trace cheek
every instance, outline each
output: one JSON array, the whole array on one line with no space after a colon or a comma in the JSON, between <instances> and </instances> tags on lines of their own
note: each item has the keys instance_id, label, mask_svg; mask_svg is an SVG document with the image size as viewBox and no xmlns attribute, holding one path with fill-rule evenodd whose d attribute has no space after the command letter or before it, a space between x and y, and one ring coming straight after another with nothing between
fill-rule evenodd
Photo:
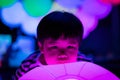
<instances>
[{"instance_id":1,"label":"cheek","mask_svg":"<svg viewBox=\"0 0 120 80\"><path fill-rule=\"evenodd\" d=\"M61 52L57 51L50 51L46 49L43 50L43 51L45 58L46 63L49 64L57 64L58 58L59 55L57 55ZM68 58L68 62L76 62L77 61L77 57L78 51L77 49L73 51L66 51L65 54L67 54Z\"/></svg>"},{"instance_id":2,"label":"cheek","mask_svg":"<svg viewBox=\"0 0 120 80\"><path fill-rule=\"evenodd\" d=\"M74 48L76 49L69 49L68 48L67 53L72 56L76 56L77 55L79 51L78 48Z\"/></svg>"},{"instance_id":3,"label":"cheek","mask_svg":"<svg viewBox=\"0 0 120 80\"><path fill-rule=\"evenodd\" d=\"M44 51L44 55L46 63L49 64L56 64L57 57L56 53L52 53L48 51Z\"/></svg>"},{"instance_id":4,"label":"cheek","mask_svg":"<svg viewBox=\"0 0 120 80\"><path fill-rule=\"evenodd\" d=\"M58 52L46 50L45 49L44 54L46 57L47 58L51 58L57 56L56 52L57 53Z\"/></svg>"},{"instance_id":5,"label":"cheek","mask_svg":"<svg viewBox=\"0 0 120 80\"><path fill-rule=\"evenodd\" d=\"M77 49L76 51L68 53L68 54L70 61L74 61L72 62L77 61L78 53Z\"/></svg>"}]
</instances>

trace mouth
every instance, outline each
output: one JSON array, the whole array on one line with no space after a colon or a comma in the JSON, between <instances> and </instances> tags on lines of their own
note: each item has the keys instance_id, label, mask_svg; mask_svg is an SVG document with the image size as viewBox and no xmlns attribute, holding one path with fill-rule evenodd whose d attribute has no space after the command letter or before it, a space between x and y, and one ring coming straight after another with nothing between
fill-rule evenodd
<instances>
[{"instance_id":1,"label":"mouth","mask_svg":"<svg viewBox=\"0 0 120 80\"><path fill-rule=\"evenodd\" d=\"M60 55L59 57L58 55L58 62L59 64L68 63L68 56L64 55Z\"/></svg>"}]
</instances>

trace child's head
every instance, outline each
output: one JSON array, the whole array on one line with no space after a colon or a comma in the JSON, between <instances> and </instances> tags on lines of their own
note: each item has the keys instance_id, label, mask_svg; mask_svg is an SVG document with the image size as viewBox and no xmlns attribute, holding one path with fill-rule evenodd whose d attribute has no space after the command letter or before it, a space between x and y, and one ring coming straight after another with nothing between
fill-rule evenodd
<instances>
[{"instance_id":1,"label":"child's head","mask_svg":"<svg viewBox=\"0 0 120 80\"><path fill-rule=\"evenodd\" d=\"M70 62L75 62L77 59L77 55L79 47L80 42L81 43L83 35L83 28L82 24L78 18L72 14L67 12L64 12L56 11L54 12L53 12L49 14L44 17L43 18L40 22L37 29L37 36L40 49L41 53L44 54L45 62L46 60L47 64L54 64Z\"/></svg>"}]
</instances>

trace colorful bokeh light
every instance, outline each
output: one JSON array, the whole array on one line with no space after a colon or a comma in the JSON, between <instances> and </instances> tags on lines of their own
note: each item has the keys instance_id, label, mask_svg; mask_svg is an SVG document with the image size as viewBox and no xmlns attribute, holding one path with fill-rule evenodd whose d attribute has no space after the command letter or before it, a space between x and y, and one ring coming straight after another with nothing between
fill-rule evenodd
<instances>
[{"instance_id":1,"label":"colorful bokeh light","mask_svg":"<svg viewBox=\"0 0 120 80\"><path fill-rule=\"evenodd\" d=\"M35 17L37 17L45 15L51 8L52 4L52 0L33 0L35 1L31 0L24 0L22 1L24 8L29 15Z\"/></svg>"},{"instance_id":2,"label":"colorful bokeh light","mask_svg":"<svg viewBox=\"0 0 120 80\"><path fill-rule=\"evenodd\" d=\"M104 3L109 3L115 5L120 5L120 0L99 0L102 1Z\"/></svg>"},{"instance_id":3,"label":"colorful bokeh light","mask_svg":"<svg viewBox=\"0 0 120 80\"><path fill-rule=\"evenodd\" d=\"M106 4L102 2L99 0L76 0L72 1L68 0L54 0L56 1L50 0L22 0L17 2L13 5L9 7L1 9L2 19L3 22L10 27L21 27L22 31L26 34L35 35L36 33L36 29L38 22L39 24L40 18L44 16L50 12L57 10L60 11L65 11L70 12L74 14L79 18L80 18L83 23L85 31L84 32L84 38L86 38L89 33L89 32L93 31L96 27L98 21L101 19L105 18L110 12L112 8L112 5L110 4ZM80 16L83 15L83 17ZM84 18L85 16L85 20ZM79 11L80 10L82 11Z\"/></svg>"},{"instance_id":4,"label":"colorful bokeh light","mask_svg":"<svg viewBox=\"0 0 120 80\"><path fill-rule=\"evenodd\" d=\"M19 67L22 61L31 54L34 50L34 44L35 46L34 42L35 42L33 38L25 36L18 36L18 37L15 43L13 44L11 54L10 52L11 55L9 59L9 62L8 62L11 68L12 67Z\"/></svg>"},{"instance_id":5,"label":"colorful bokeh light","mask_svg":"<svg viewBox=\"0 0 120 80\"><path fill-rule=\"evenodd\" d=\"M12 28L17 27L19 27L17 25L21 24L21 23L25 18L26 14L27 15L24 10L24 9L21 4L22 3L18 2L16 3L12 6L7 8L4 8L1 10L2 14L1 12L2 17L2 21L10 27Z\"/></svg>"},{"instance_id":6,"label":"colorful bokeh light","mask_svg":"<svg viewBox=\"0 0 120 80\"><path fill-rule=\"evenodd\" d=\"M83 4L84 0L56 0L56 4L57 3L60 5L69 9L76 8L78 8Z\"/></svg>"},{"instance_id":7,"label":"colorful bokeh light","mask_svg":"<svg viewBox=\"0 0 120 80\"><path fill-rule=\"evenodd\" d=\"M98 19L94 16L90 15L86 13L82 10L78 10L75 14L81 21L84 27L84 31L83 38L86 38L89 34L91 32L96 28L98 23Z\"/></svg>"},{"instance_id":8,"label":"colorful bokeh light","mask_svg":"<svg viewBox=\"0 0 120 80\"><path fill-rule=\"evenodd\" d=\"M16 0L0 0L0 7L8 7L12 5L16 2L18 1Z\"/></svg>"},{"instance_id":9,"label":"colorful bokeh light","mask_svg":"<svg viewBox=\"0 0 120 80\"><path fill-rule=\"evenodd\" d=\"M102 3L97 0L87 0L89 1L85 1L83 7L82 5L82 10L90 15L95 16L100 19L104 18L110 13L112 5L111 7L111 4L106 4Z\"/></svg>"},{"instance_id":10,"label":"colorful bokeh light","mask_svg":"<svg viewBox=\"0 0 120 80\"><path fill-rule=\"evenodd\" d=\"M41 17L37 18L26 16L24 20L22 22L22 26L21 24L22 28L21 27L22 31L28 35L31 35L36 36L36 32L37 26L39 22L41 19Z\"/></svg>"}]
</instances>

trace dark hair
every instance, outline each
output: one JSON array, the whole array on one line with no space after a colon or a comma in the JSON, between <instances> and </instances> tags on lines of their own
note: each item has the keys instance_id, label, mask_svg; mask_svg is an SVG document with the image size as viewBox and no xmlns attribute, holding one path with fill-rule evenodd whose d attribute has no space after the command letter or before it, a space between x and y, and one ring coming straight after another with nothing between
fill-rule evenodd
<instances>
[{"instance_id":1,"label":"dark hair","mask_svg":"<svg viewBox=\"0 0 120 80\"><path fill-rule=\"evenodd\" d=\"M64 38L79 38L79 40L82 40L83 34L83 26L80 20L75 16L71 13L58 11L56 11L49 13L49 14L42 18L42 19L38 25L37 30L37 35L38 41L42 42L43 41L45 40L43 39L50 38L57 39L62 35L64 35Z\"/></svg>"}]
</instances>

